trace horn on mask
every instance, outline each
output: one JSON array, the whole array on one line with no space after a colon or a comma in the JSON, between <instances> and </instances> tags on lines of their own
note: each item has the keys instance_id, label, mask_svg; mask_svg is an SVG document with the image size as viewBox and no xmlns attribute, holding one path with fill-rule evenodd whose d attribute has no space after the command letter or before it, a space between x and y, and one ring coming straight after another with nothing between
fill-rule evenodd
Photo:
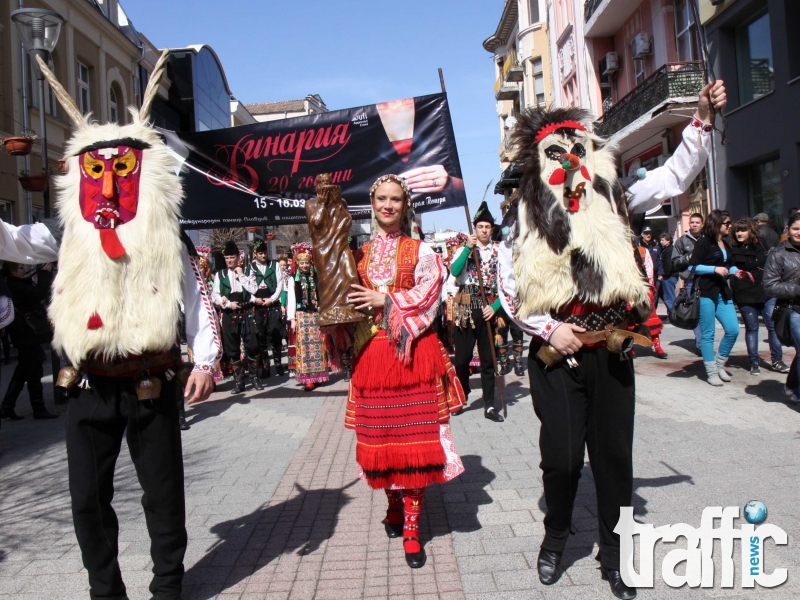
<instances>
[{"instance_id":1,"label":"horn on mask","mask_svg":"<svg viewBox=\"0 0 800 600\"><path fill-rule=\"evenodd\" d=\"M35 56L39 67L57 99L70 118L74 125L79 129L85 127L87 122L84 116L72 98L53 74L39 55Z\"/></svg>"},{"instance_id":2,"label":"horn on mask","mask_svg":"<svg viewBox=\"0 0 800 600\"><path fill-rule=\"evenodd\" d=\"M149 118L151 108L158 91L160 80L166 68L169 52L169 48L165 48L156 64L147 84L139 114L140 120L144 122Z\"/></svg>"}]
</instances>

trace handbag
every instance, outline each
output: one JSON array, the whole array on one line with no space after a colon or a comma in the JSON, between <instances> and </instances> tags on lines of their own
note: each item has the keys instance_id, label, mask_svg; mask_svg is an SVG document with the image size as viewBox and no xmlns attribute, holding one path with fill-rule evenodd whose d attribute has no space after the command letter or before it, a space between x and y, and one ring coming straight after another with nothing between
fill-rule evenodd
<instances>
[{"instance_id":1,"label":"handbag","mask_svg":"<svg viewBox=\"0 0 800 600\"><path fill-rule=\"evenodd\" d=\"M791 330L791 314L794 309L791 301L786 303L777 304L773 312L772 317L775 333L780 342L783 346L793 346L794 342Z\"/></svg>"},{"instance_id":2,"label":"handbag","mask_svg":"<svg viewBox=\"0 0 800 600\"><path fill-rule=\"evenodd\" d=\"M676 327L690 330L694 329L698 326L700 318L700 291L699 287L695 282L695 269L694 265L691 269L690 278L686 285L682 288L675 300L672 307L669 311L669 322ZM691 283L691 292L688 291Z\"/></svg>"}]
</instances>

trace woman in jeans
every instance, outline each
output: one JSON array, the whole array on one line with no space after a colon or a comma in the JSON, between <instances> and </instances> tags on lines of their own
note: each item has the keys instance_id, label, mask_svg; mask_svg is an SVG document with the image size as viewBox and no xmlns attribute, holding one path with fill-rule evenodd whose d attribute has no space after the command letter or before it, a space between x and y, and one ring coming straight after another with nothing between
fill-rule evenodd
<instances>
[{"instance_id":1,"label":"woman in jeans","mask_svg":"<svg viewBox=\"0 0 800 600\"><path fill-rule=\"evenodd\" d=\"M737 338L739 329L738 320L727 282L729 275L736 273L737 269L732 263L731 249L724 239L730 232L731 218L728 212L715 209L706 218L703 230L703 235L696 243L689 264L695 275L695 284L700 288L700 308L701 350L709 384L719 386L733 378L724 367ZM715 356L714 350L715 320L719 321L725 332Z\"/></svg>"},{"instance_id":2,"label":"woman in jeans","mask_svg":"<svg viewBox=\"0 0 800 600\"><path fill-rule=\"evenodd\" d=\"M800 309L800 213L790 214L788 221L788 236L786 240L778 245L768 255L764 270L763 285L766 296L778 299L778 306L789 303L793 306L790 316L791 330L795 348L800 348L800 313L796 312ZM792 403L800 405L800 362L796 353L791 365L784 390Z\"/></svg>"},{"instance_id":3,"label":"woman in jeans","mask_svg":"<svg viewBox=\"0 0 800 600\"><path fill-rule=\"evenodd\" d=\"M732 227L731 244L732 264L743 273L749 273L751 277L744 275L732 279L733 298L741 313L745 324L747 349L750 361L750 375L760 375L760 359L758 351L759 315L763 317L767 329L771 356L771 363L774 370L788 372L788 368L782 361L782 347L775 333L770 310L765 309L766 298L762 282L767 255L761 243L759 231L755 221L746 217L737 220Z\"/></svg>"}]
</instances>

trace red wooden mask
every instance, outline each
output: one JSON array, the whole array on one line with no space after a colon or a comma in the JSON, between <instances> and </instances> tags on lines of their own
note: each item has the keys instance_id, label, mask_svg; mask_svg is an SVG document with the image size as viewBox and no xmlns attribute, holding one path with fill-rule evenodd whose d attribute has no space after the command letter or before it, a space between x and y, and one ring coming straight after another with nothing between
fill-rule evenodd
<instances>
[{"instance_id":1,"label":"red wooden mask","mask_svg":"<svg viewBox=\"0 0 800 600\"><path fill-rule=\"evenodd\" d=\"M116 145L88 150L79 155L81 177L80 198L80 207L85 220L92 223L100 232L102 246L107 255L112 258L120 258L125 252L116 232L117 227L130 221L136 216L139 196L139 185L141 170L142 150L124 145Z\"/></svg>"}]
</instances>

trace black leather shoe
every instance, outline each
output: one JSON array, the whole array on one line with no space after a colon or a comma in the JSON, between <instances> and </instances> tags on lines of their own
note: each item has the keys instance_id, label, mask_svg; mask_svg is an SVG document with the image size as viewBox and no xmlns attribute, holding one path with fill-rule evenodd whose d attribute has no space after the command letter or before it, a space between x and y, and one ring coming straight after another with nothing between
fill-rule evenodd
<instances>
[{"instance_id":1,"label":"black leather shoe","mask_svg":"<svg viewBox=\"0 0 800 600\"><path fill-rule=\"evenodd\" d=\"M426 562L426 555L424 547L420 546L420 551L415 553L410 553L406 552L405 555L406 561L409 567L413 569L420 568L424 566ZM406 538L409 540L413 540L418 541L418 538Z\"/></svg>"},{"instance_id":2,"label":"black leather shoe","mask_svg":"<svg viewBox=\"0 0 800 600\"><path fill-rule=\"evenodd\" d=\"M493 407L488 408L484 414L485 418L493 421L499 423L504 422L504 417L499 413L495 411Z\"/></svg>"},{"instance_id":3,"label":"black leather shoe","mask_svg":"<svg viewBox=\"0 0 800 600\"><path fill-rule=\"evenodd\" d=\"M236 394L244 392L245 388L245 384L243 380L237 380L234 385L233 389L231 390L231 394Z\"/></svg>"},{"instance_id":4,"label":"black leather shoe","mask_svg":"<svg viewBox=\"0 0 800 600\"><path fill-rule=\"evenodd\" d=\"M7 408L3 407L5 408L0 409L0 417L10 420L15 421L24 419L25 418L16 414L14 408Z\"/></svg>"},{"instance_id":5,"label":"black leather shoe","mask_svg":"<svg viewBox=\"0 0 800 600\"><path fill-rule=\"evenodd\" d=\"M614 596L622 600L631 600L637 597L637 588L627 586L622 579L619 570L612 570L601 566L601 576L603 580L609 581L611 590Z\"/></svg>"},{"instance_id":6,"label":"black leather shoe","mask_svg":"<svg viewBox=\"0 0 800 600\"><path fill-rule=\"evenodd\" d=\"M284 375L284 369L282 365L276 363L275 367L277 376L280 377Z\"/></svg>"},{"instance_id":7,"label":"black leather shoe","mask_svg":"<svg viewBox=\"0 0 800 600\"><path fill-rule=\"evenodd\" d=\"M404 524L403 522L398 523L394 524L388 523L385 519L383 522L387 536L387 537L392 539L397 538L402 536Z\"/></svg>"},{"instance_id":8,"label":"black leather shoe","mask_svg":"<svg viewBox=\"0 0 800 600\"><path fill-rule=\"evenodd\" d=\"M179 426L180 430L185 431L190 429L190 426L186 421L185 417L181 415L180 417L179 415Z\"/></svg>"},{"instance_id":9,"label":"black leather shoe","mask_svg":"<svg viewBox=\"0 0 800 600\"><path fill-rule=\"evenodd\" d=\"M552 585L557 582L561 575L560 566L562 558L562 553L554 552L541 549L537 559L537 568L540 582L545 585Z\"/></svg>"}]
</instances>

